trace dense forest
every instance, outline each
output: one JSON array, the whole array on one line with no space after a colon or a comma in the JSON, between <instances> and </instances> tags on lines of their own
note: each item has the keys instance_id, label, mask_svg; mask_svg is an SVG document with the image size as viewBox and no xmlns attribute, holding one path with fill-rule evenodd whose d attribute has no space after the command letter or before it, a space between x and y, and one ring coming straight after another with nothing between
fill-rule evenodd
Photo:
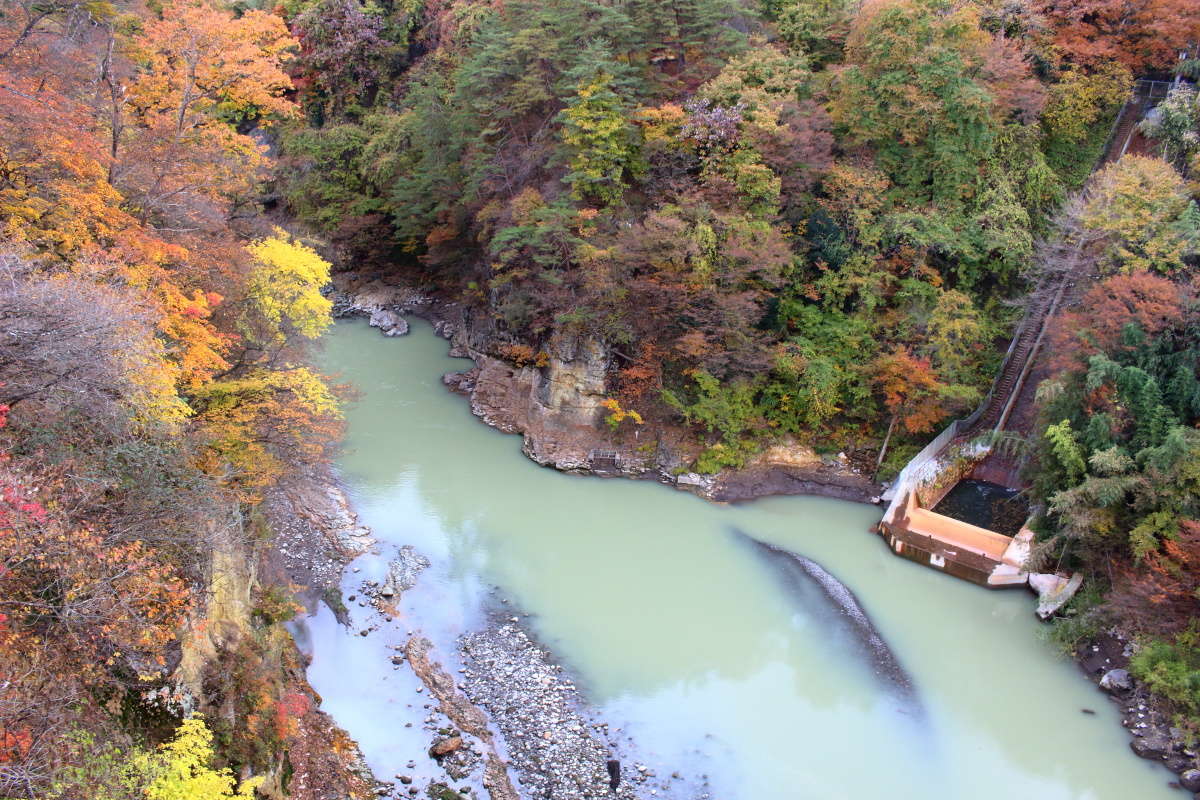
<instances>
[{"instance_id":1,"label":"dense forest","mask_svg":"<svg viewBox=\"0 0 1200 800\"><path fill-rule=\"evenodd\" d=\"M249 632L215 640L198 699L175 692L185 641L205 636L214 562L257 557L273 537L261 501L282 476L326 459L341 430L337 388L306 364L306 347L330 324L329 269L368 265L495 319L494 356L536 366L555 337L592 337L613 352L609 424L681 425L700 443L697 473L736 467L783 436L827 452L889 450L879 477L893 475L946 421L971 411L985 395L1052 242L1069 242L1085 263L1078 301L1055 321L1036 431L1007 445L1022 452L1042 515L1040 558L1087 572L1093 587L1062 627L1076 639L1115 623L1146 638L1134 669L1200 732L1200 108L1200 14L1192 0L470 0L5 0L0 10L0 797L208 798L248 796L280 759L310 699L289 687L279 622L293 612L287 589L259 584ZM1115 119L1138 77L1181 78L1140 131L1145 147L1096 171ZM178 723L181 702L205 712Z\"/></svg>"},{"instance_id":2,"label":"dense forest","mask_svg":"<svg viewBox=\"0 0 1200 800\"><path fill-rule=\"evenodd\" d=\"M603 338L621 360L614 399L648 419L681 417L710 434L699 471L739 465L767 438L790 433L831 450L872 443L892 421L915 443L952 415L972 408L985 392L1015 313L1007 302L1027 286L1036 242L1050 231L1055 210L1091 171L1135 73L1170 67L1197 25L1183 4L1164 4L1121 24L1120 41L1055 4L804 3L704 0L680 3L525 2L369 9L352 2L315 3L295 16L307 127L283 137L283 193L294 210L356 259L393 262L484 307L503 323L512 360L534 359L548 337L577 331ZM900 447L892 463L914 451Z\"/></svg>"}]
</instances>

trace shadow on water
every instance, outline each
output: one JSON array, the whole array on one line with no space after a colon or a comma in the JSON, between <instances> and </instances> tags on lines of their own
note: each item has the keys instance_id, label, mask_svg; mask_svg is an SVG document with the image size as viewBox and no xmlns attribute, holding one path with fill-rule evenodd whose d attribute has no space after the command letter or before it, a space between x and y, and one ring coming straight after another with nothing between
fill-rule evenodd
<instances>
[{"instance_id":1,"label":"shadow on water","mask_svg":"<svg viewBox=\"0 0 1200 800\"><path fill-rule=\"evenodd\" d=\"M901 711L914 718L924 718L924 709L912 679L892 650L876 629L855 595L849 588L815 561L772 544L761 541L736 528L732 528L735 537L755 551L811 616L833 623L841 636L866 663L871 673L902 702Z\"/></svg>"}]
</instances>

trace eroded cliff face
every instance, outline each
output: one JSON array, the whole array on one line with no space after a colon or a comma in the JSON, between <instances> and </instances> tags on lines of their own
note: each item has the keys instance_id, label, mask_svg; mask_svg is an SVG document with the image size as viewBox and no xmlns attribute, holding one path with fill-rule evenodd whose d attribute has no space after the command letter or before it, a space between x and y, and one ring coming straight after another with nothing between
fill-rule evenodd
<instances>
[{"instance_id":1,"label":"eroded cliff face","mask_svg":"<svg viewBox=\"0 0 1200 800\"><path fill-rule=\"evenodd\" d=\"M450 355L473 359L475 367L443 377L445 385L468 398L473 414L498 430L523 436L523 451L536 463L565 471L651 479L717 500L733 501L774 494L816 494L865 501L877 496L880 488L843 458L818 456L812 449L793 442L781 442L763 451L741 470L727 470L717 475L700 475L687 471L702 447L683 426L661 425L625 426L614 432L605 424L604 400L610 396L608 382L615 358L602 341L586 335L563 332L553 335L538 353L513 360L510 347L519 344L490 316L457 303L444 302L377 276L364 276L351 271L335 274L335 314L364 316L387 336L407 331L404 315L411 314L430 320L439 334L450 340Z\"/></svg>"},{"instance_id":2,"label":"eroded cliff face","mask_svg":"<svg viewBox=\"0 0 1200 800\"><path fill-rule=\"evenodd\" d=\"M236 525L209 538L212 544L204 606L194 613L181 635L181 659L170 680L173 690L165 695L183 711L200 710L217 729L235 731L242 739L237 756L257 751L256 765L245 765L241 777L260 775L266 780L258 791L266 797L295 800L341 800L374 796L374 780L353 741L319 708L320 698L306 681L304 660L287 630L276 620L264 617L260 601L261 583L288 584L280 569L286 565L274 536L258 540ZM315 514L327 513L328 499L305 517L295 504L286 507L302 524ZM249 723L251 714L271 722L260 730ZM357 533L356 521L351 517L346 524ZM303 506L303 494L295 494L296 502ZM331 539L338 530L323 531Z\"/></svg>"},{"instance_id":3,"label":"eroded cliff face","mask_svg":"<svg viewBox=\"0 0 1200 800\"><path fill-rule=\"evenodd\" d=\"M251 592L257 581L256 562L231 535L215 537L209 565L209 582L204 609L189 619L181 638L182 657L174 676L175 682L197 698L204 698L203 678L206 668L217 660L221 652L234 646L238 640L250 633Z\"/></svg>"},{"instance_id":4,"label":"eroded cliff face","mask_svg":"<svg viewBox=\"0 0 1200 800\"><path fill-rule=\"evenodd\" d=\"M585 471L593 468L593 450L613 447L601 429L606 383L611 357L600 341L589 338L559 335L552 338L545 350L544 366L517 366L487 353L488 325L468 324L453 330L451 355L470 357L478 365L465 373L446 376L446 384L469 397L473 413L500 430L523 435L525 452L537 463L569 471Z\"/></svg>"}]
</instances>

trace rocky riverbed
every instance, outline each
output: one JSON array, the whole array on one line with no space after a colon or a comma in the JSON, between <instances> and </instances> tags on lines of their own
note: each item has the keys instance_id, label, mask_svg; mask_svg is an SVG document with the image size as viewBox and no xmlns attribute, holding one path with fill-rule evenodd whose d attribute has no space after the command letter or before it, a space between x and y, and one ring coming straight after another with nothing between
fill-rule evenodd
<instances>
[{"instance_id":1,"label":"rocky riverbed","mask_svg":"<svg viewBox=\"0 0 1200 800\"><path fill-rule=\"evenodd\" d=\"M382 720L381 724L423 729L427 745L404 764L403 771L377 778L377 796L399 798L426 796L439 800L461 800L473 795L502 800L525 798L681 798L704 800L710 796L702 778L692 780L636 756L636 743L619 728L595 715L567 670L555 660L549 649L535 641L521 621L526 618L501 599L493 598L494 609L484 615L482 626L459 635L449 652L441 654L414 619L403 644L392 645L389 658L394 670L409 669L419 682L402 718ZM373 636L399 617L397 606L404 592L411 590L430 561L406 544L389 564L384 580L363 579L345 601L370 610L370 617L356 620L356 635ZM456 673L445 664L461 664Z\"/></svg>"},{"instance_id":2,"label":"rocky riverbed","mask_svg":"<svg viewBox=\"0 0 1200 800\"><path fill-rule=\"evenodd\" d=\"M424 729L428 746L405 763L403 772L371 778L364 761L348 738L342 746L354 771L374 781L375 797L463 800L473 795L502 800L525 798L679 797L686 786L679 774L653 785L659 773L630 755L634 743L607 723L593 718L577 687L547 649L535 643L501 599L494 604L505 611L486 615L487 626L461 636L449 658L462 664L457 681L442 663L434 646L415 622L405 644L395 646L390 659L395 670L408 668L421 683L404 719L386 720L386 724ZM371 611L355 632L369 637L399 617L398 606L404 593L414 588L430 561L411 546L401 546L382 580L364 579L344 598L338 586L354 558L372 549L376 542L359 520L331 470L293 476L271 492L263 506L275 534L274 565L295 584L308 587L310 599L328 604L341 624L350 625L347 603ZM304 747L291 754L297 781L293 788L306 796L321 797L328 787L319 767L320 748ZM312 717L313 734L301 737L301 741L332 741L343 735L323 714ZM702 790L685 796L706 798Z\"/></svg>"},{"instance_id":3,"label":"rocky riverbed","mask_svg":"<svg viewBox=\"0 0 1200 800\"><path fill-rule=\"evenodd\" d=\"M375 543L368 529L361 525L344 492L329 466L288 477L270 490L264 499L263 510L273 535L275 562L292 583L320 591L336 587L346 563L367 551Z\"/></svg>"},{"instance_id":4,"label":"rocky riverbed","mask_svg":"<svg viewBox=\"0 0 1200 800\"><path fill-rule=\"evenodd\" d=\"M589 712L579 690L560 664L555 664L549 651L534 641L520 625L518 616L505 618L496 613L487 628L461 636L460 649L465 667L463 676L466 695L487 711L500 731L526 797L585 798L689 797L709 798L702 779L698 789L677 771L666 774L633 757L637 743Z\"/></svg>"}]
</instances>

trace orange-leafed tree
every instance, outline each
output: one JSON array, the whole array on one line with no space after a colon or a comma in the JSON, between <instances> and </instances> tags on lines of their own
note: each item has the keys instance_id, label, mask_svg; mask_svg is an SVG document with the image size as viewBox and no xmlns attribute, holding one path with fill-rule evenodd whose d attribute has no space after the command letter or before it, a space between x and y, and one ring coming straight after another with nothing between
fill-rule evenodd
<instances>
[{"instance_id":1,"label":"orange-leafed tree","mask_svg":"<svg viewBox=\"0 0 1200 800\"><path fill-rule=\"evenodd\" d=\"M1181 50L1200 39L1200 11L1193 0L1038 0L1036 8L1047 20L1053 32L1055 43L1069 60L1077 64L1096 66L1116 60L1137 73L1171 68Z\"/></svg>"},{"instance_id":2,"label":"orange-leafed tree","mask_svg":"<svg viewBox=\"0 0 1200 800\"><path fill-rule=\"evenodd\" d=\"M30 3L28 18L18 13L0 13L0 97L0 232L5 238L25 241L59 256L69 255L124 228L129 219L121 208L121 197L107 181L106 150L83 95L92 67L85 43L90 26L82 26L80 38L66 37L60 30L68 21L50 13L45 16ZM37 24L29 30L25 29L36 17ZM57 4L46 2L47 13Z\"/></svg>"},{"instance_id":3,"label":"orange-leafed tree","mask_svg":"<svg viewBox=\"0 0 1200 800\"><path fill-rule=\"evenodd\" d=\"M52 645L54 658L94 678L93 668L110 667L120 660L138 669L155 670L165 664L164 650L173 640L191 601L187 586L180 573L145 544L86 524L72 526L53 506L63 482L52 472L25 474L8 463L9 454L0 451L0 631L34 650ZM9 406L0 404L0 428L6 427ZM36 495L41 494L53 501L48 504ZM12 674L6 667L0 674Z\"/></svg>"},{"instance_id":4,"label":"orange-leafed tree","mask_svg":"<svg viewBox=\"0 0 1200 800\"><path fill-rule=\"evenodd\" d=\"M949 388L936 375L929 359L913 355L907 348L897 345L891 352L880 355L868 366L872 383L881 396L887 409L908 433L916 434L930 432L950 411L947 394Z\"/></svg>"},{"instance_id":5,"label":"orange-leafed tree","mask_svg":"<svg viewBox=\"0 0 1200 800\"><path fill-rule=\"evenodd\" d=\"M195 225L224 219L220 212L246 198L267 162L262 147L252 137L239 133L231 122L250 119L268 124L274 119L294 116L297 108L283 95L293 87L284 68L296 45L279 16L253 9L235 18L229 10L209 0L177 0L164 7L160 18L150 20L133 42L133 55L139 68L129 91L128 106L131 119L124 141L118 143L114 182L135 201L140 216L147 220L187 221Z\"/></svg>"}]
</instances>

